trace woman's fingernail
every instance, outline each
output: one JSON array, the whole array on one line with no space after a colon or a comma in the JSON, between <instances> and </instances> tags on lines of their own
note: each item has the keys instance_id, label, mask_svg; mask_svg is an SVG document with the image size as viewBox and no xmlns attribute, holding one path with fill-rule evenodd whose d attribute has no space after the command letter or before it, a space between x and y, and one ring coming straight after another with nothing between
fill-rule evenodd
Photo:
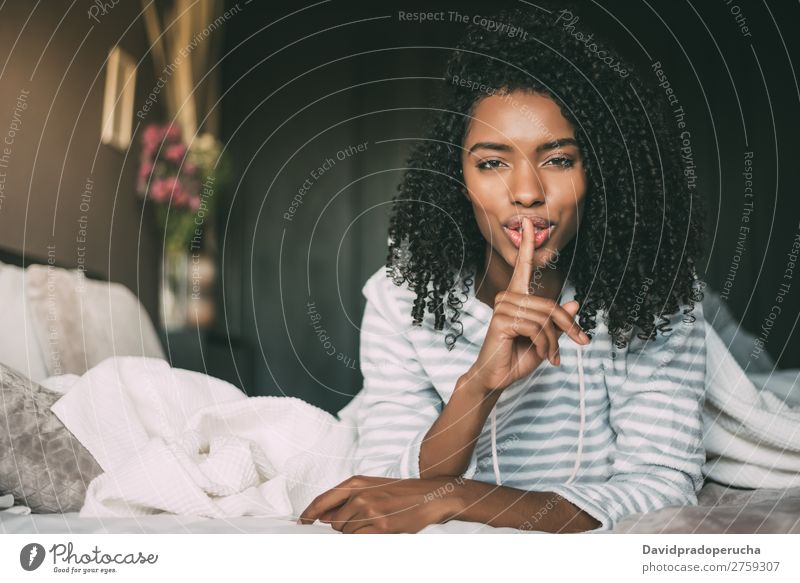
<instances>
[{"instance_id":1,"label":"woman's fingernail","mask_svg":"<svg viewBox=\"0 0 800 583\"><path fill-rule=\"evenodd\" d=\"M589 336L584 332L580 332L579 336L583 341L588 343L591 340Z\"/></svg>"}]
</instances>

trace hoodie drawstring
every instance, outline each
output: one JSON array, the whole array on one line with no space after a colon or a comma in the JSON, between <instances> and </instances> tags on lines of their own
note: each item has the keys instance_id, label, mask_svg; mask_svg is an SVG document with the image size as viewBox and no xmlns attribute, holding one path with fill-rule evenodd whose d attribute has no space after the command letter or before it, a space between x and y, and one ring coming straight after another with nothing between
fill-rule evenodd
<instances>
[{"instance_id":1,"label":"hoodie drawstring","mask_svg":"<svg viewBox=\"0 0 800 583\"><path fill-rule=\"evenodd\" d=\"M578 368L580 391L580 424L579 435L576 459L572 474L566 483L572 482L576 476L580 465L582 453L585 425L585 390L584 375L582 355L582 345L578 345ZM496 403L491 412L491 439L493 466L497 485L501 485L501 480L497 453L496 436Z\"/></svg>"}]
</instances>

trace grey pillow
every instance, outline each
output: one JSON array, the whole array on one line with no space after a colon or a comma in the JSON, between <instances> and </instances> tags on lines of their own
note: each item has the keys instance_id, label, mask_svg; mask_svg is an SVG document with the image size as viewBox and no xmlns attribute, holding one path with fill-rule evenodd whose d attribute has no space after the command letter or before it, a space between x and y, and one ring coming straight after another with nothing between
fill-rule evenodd
<instances>
[{"instance_id":1,"label":"grey pillow","mask_svg":"<svg viewBox=\"0 0 800 583\"><path fill-rule=\"evenodd\" d=\"M103 471L93 457L61 422L50 408L62 395L41 386L10 367L0 364L0 493L12 494L16 504L30 507L32 513L61 513L79 511L82 506L88 484Z\"/></svg>"}]
</instances>

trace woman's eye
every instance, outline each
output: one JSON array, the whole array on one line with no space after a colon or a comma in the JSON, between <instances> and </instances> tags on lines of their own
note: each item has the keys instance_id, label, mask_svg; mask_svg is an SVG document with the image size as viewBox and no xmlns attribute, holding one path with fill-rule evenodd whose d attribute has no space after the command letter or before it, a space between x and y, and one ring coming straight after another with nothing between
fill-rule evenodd
<instances>
[{"instance_id":1,"label":"woman's eye","mask_svg":"<svg viewBox=\"0 0 800 583\"><path fill-rule=\"evenodd\" d=\"M482 161L477 164L478 168L482 170L495 169L499 168L503 163L502 161L495 159L488 160Z\"/></svg>"},{"instance_id":2,"label":"woman's eye","mask_svg":"<svg viewBox=\"0 0 800 583\"><path fill-rule=\"evenodd\" d=\"M572 167L575 161L570 158L564 157L555 157L557 158L552 158L545 163L548 164L553 161L554 165L566 168Z\"/></svg>"}]
</instances>

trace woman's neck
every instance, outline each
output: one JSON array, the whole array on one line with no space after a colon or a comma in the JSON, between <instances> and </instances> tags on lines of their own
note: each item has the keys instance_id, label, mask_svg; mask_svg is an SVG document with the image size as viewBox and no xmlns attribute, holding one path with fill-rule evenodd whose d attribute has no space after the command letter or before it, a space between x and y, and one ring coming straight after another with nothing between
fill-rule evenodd
<instances>
[{"instance_id":1,"label":"woman's neck","mask_svg":"<svg viewBox=\"0 0 800 583\"><path fill-rule=\"evenodd\" d=\"M475 283L476 287L476 296L479 300L493 308L496 294L507 289L513 273L513 267L508 265L506 261L490 247L486 255L487 259L482 271L477 275ZM566 276L564 272L556 266L547 266L540 268L534 268L529 288L532 295L553 299L557 298L561 293L565 282Z\"/></svg>"}]
</instances>

